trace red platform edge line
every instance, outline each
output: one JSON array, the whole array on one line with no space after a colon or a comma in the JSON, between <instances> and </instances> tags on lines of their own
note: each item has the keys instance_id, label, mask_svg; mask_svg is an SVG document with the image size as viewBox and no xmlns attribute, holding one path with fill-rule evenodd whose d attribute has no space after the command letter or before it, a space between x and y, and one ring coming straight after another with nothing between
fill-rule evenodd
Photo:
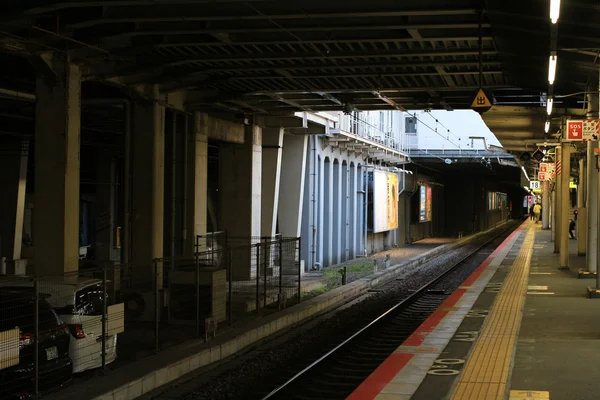
<instances>
[{"instance_id":1,"label":"red platform edge line","mask_svg":"<svg viewBox=\"0 0 600 400\"><path fill-rule=\"evenodd\" d=\"M355 391L348 396L346 400L373 400L409 362L416 354L410 353L395 352L386 359ZM443 309L455 306L466 292L466 289L458 288L440 305L440 308L430 315L400 346L418 346L422 344L428 334L434 330L448 313ZM480 265L460 286L469 286L473 284L489 266L491 262L528 221L526 220L505 239Z\"/></svg>"}]
</instances>

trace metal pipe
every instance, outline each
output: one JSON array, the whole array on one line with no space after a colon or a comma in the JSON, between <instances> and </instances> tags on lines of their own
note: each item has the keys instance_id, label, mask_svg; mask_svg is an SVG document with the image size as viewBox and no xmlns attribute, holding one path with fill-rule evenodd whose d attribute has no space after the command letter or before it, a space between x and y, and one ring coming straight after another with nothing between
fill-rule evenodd
<instances>
[{"instance_id":1,"label":"metal pipe","mask_svg":"<svg viewBox=\"0 0 600 400\"><path fill-rule=\"evenodd\" d=\"M559 253L560 247L561 236L562 226L561 218L562 214L562 178L564 174L562 168L562 146L557 146L555 151L556 153L556 172L555 195L555 206L554 210L556 215L555 215L554 219L556 227L555 228L554 253ZM559 167L561 172L559 174Z\"/></svg>"},{"instance_id":2,"label":"metal pipe","mask_svg":"<svg viewBox=\"0 0 600 400\"><path fill-rule=\"evenodd\" d=\"M555 183L555 188L551 192L551 241L555 242L556 240L556 213L557 215L556 208L557 204L556 199L556 185Z\"/></svg>"},{"instance_id":3,"label":"metal pipe","mask_svg":"<svg viewBox=\"0 0 600 400\"><path fill-rule=\"evenodd\" d=\"M367 257L368 253L367 251L368 233L368 188L368 159L366 159L364 166L365 170L363 174L363 181L364 179L363 186L365 195L364 196L364 214L363 218L364 222L364 235L363 252L363 256Z\"/></svg>"},{"instance_id":4,"label":"metal pipe","mask_svg":"<svg viewBox=\"0 0 600 400\"><path fill-rule=\"evenodd\" d=\"M171 249L170 253L171 259L171 271L175 271L175 259L176 237L175 233L176 223L176 169L177 156L176 152L177 148L177 113L173 112L172 115L172 123L171 140L172 144L171 155L172 159L171 184L171 230L170 234L171 238Z\"/></svg>"},{"instance_id":5,"label":"metal pipe","mask_svg":"<svg viewBox=\"0 0 600 400\"><path fill-rule=\"evenodd\" d=\"M559 267L562 269L569 269L569 234L568 236L569 224L570 198L569 194L570 162L571 148L570 143L563 142L562 148L562 169L561 190L562 194L561 201L561 226L560 247L559 251L560 257L560 263Z\"/></svg>"},{"instance_id":6,"label":"metal pipe","mask_svg":"<svg viewBox=\"0 0 600 400\"><path fill-rule=\"evenodd\" d=\"M586 158L580 156L579 163L579 183L577 189L577 200L578 218L576 229L577 227L577 255L585 257L588 245L587 239L588 233L588 228L587 205L588 201L586 198L586 191L585 189L588 178L586 168Z\"/></svg>"},{"instance_id":7,"label":"metal pipe","mask_svg":"<svg viewBox=\"0 0 600 400\"><path fill-rule=\"evenodd\" d=\"M130 263L131 247L130 245L131 241L131 197L132 193L131 188L132 162L132 144L131 125L132 121L131 114L131 102L125 102L125 140L124 185L123 198L124 196L124 217L123 226L124 234L123 238L124 242L122 248L122 259L124 264L126 265Z\"/></svg>"},{"instance_id":8,"label":"metal pipe","mask_svg":"<svg viewBox=\"0 0 600 400\"><path fill-rule=\"evenodd\" d=\"M598 209L599 201L598 203L599 185L598 180L600 177L596 163L596 158L594 154L594 149L598 147L598 141L587 142L586 154L587 156L587 188L586 192L587 196L587 202L586 206L587 210L587 235L586 270L593 273L598 271L597 263L598 261L598 221L599 213ZM587 118L593 119L598 118L598 99L588 94L588 109ZM578 220L582 217L579 215Z\"/></svg>"},{"instance_id":9,"label":"metal pipe","mask_svg":"<svg viewBox=\"0 0 600 400\"><path fill-rule=\"evenodd\" d=\"M38 276L33 278L34 288L34 322L34 395L36 399L39 397L39 300L40 302L39 293L39 280Z\"/></svg>"},{"instance_id":10,"label":"metal pipe","mask_svg":"<svg viewBox=\"0 0 600 400\"><path fill-rule=\"evenodd\" d=\"M101 356L102 372L106 374L106 337L107 333L106 330L108 321L107 308L107 267L105 264L103 267L103 300L102 323L102 331Z\"/></svg>"},{"instance_id":11,"label":"metal pipe","mask_svg":"<svg viewBox=\"0 0 600 400\"><path fill-rule=\"evenodd\" d=\"M183 147L183 168L182 166L183 176L182 211L182 236L181 243L184 254L187 254L189 248L187 230L188 190L189 168L188 164L189 160L188 150L189 152L189 116L184 114L183 116L184 120Z\"/></svg>"},{"instance_id":12,"label":"metal pipe","mask_svg":"<svg viewBox=\"0 0 600 400\"><path fill-rule=\"evenodd\" d=\"M0 97L4 97L4 96L20 100L31 101L35 102L36 98L35 94L28 93L11 90L10 89L0 88Z\"/></svg>"},{"instance_id":13,"label":"metal pipe","mask_svg":"<svg viewBox=\"0 0 600 400\"><path fill-rule=\"evenodd\" d=\"M317 185L317 164L318 162L317 157L316 144L318 139L317 136L313 136L312 140L313 161L312 182L312 230L311 253L311 263L310 268L314 269L317 262L316 257L317 224L317 203L316 199Z\"/></svg>"}]
</instances>

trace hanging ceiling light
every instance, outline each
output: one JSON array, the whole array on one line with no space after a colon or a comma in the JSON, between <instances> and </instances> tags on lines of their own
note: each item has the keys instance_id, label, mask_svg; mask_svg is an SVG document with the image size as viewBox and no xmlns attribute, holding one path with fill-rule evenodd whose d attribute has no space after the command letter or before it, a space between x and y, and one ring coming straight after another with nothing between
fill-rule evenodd
<instances>
[{"instance_id":1,"label":"hanging ceiling light","mask_svg":"<svg viewBox=\"0 0 600 400\"><path fill-rule=\"evenodd\" d=\"M549 131L550 126L550 122L548 121L545 122L545 128L544 126L545 133L548 133Z\"/></svg>"},{"instance_id":2,"label":"hanging ceiling light","mask_svg":"<svg viewBox=\"0 0 600 400\"><path fill-rule=\"evenodd\" d=\"M558 20L560 12L560 0L551 0L550 5L550 17L552 24L556 24Z\"/></svg>"},{"instance_id":3,"label":"hanging ceiling light","mask_svg":"<svg viewBox=\"0 0 600 400\"><path fill-rule=\"evenodd\" d=\"M554 84L555 79L557 63L557 55L553 54L555 55L550 55L549 61L549 65L548 80L550 85Z\"/></svg>"},{"instance_id":4,"label":"hanging ceiling light","mask_svg":"<svg viewBox=\"0 0 600 400\"><path fill-rule=\"evenodd\" d=\"M553 99L551 98L550 97L547 101L547 114L550 115L552 114L553 103Z\"/></svg>"}]
</instances>

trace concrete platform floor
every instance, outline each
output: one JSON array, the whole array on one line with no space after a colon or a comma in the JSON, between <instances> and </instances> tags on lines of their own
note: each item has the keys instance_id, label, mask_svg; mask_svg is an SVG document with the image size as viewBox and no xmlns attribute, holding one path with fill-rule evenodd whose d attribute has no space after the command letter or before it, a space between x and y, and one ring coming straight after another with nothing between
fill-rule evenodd
<instances>
[{"instance_id":1,"label":"concrete platform floor","mask_svg":"<svg viewBox=\"0 0 600 400\"><path fill-rule=\"evenodd\" d=\"M595 400L600 398L600 299L588 299L587 286L595 286L595 281L591 279L578 279L577 269L585 267L585 256L577 256L577 240L570 240L570 271L558 271L558 255L553 253L553 244L550 240L550 232L539 230L536 234L529 278L529 286L525 304L523 318L517 344L512 376L510 386L511 390L525 390L548 391L551 400Z\"/></svg>"}]
</instances>

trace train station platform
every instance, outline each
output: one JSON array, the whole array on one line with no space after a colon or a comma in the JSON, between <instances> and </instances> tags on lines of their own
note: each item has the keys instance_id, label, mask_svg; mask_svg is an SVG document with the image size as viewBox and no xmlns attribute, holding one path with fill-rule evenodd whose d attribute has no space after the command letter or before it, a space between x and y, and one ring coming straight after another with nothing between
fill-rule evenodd
<instances>
[{"instance_id":1,"label":"train station platform","mask_svg":"<svg viewBox=\"0 0 600 400\"><path fill-rule=\"evenodd\" d=\"M589 279L578 279L578 269L584 266L586 258L577 256L576 240L570 241L570 270L559 270L558 254L554 254L550 231L541 230L541 226L526 221L494 251L486 261L395 351L348 399L400 400L404 399L421 400L449 399L453 400L522 399L536 400L557 399L597 400L600 387L597 377L597 367L600 363L600 317L600 299L588 299L587 287L595 283Z\"/></svg>"},{"instance_id":2,"label":"train station platform","mask_svg":"<svg viewBox=\"0 0 600 400\"><path fill-rule=\"evenodd\" d=\"M207 341L203 338L183 342L150 356L122 365L118 362L109 366L109 372L104 375L88 374L78 377L70 386L44 397L50 400L59 400L65 398L79 398L103 400L127 400L140 397L151 398L155 390L166 390L179 379L183 380L233 356L248 350L260 344L263 339L276 336L348 302L360 295L366 293L372 288L391 280L405 278L416 272L426 263L445 253L467 244L490 231L485 231L460 238L429 238L401 248L397 248L343 263L350 269L357 265L369 264L372 269L375 264L380 268L366 276L356 276L346 285L330 288L328 279L327 270L334 270L337 276L340 265L317 272L307 274L303 279L303 290L306 300L276 313L268 314L245 320L230 326L225 324L219 330L215 338ZM503 227L503 222L490 230ZM386 268L386 260L390 261L390 266Z\"/></svg>"}]
</instances>

